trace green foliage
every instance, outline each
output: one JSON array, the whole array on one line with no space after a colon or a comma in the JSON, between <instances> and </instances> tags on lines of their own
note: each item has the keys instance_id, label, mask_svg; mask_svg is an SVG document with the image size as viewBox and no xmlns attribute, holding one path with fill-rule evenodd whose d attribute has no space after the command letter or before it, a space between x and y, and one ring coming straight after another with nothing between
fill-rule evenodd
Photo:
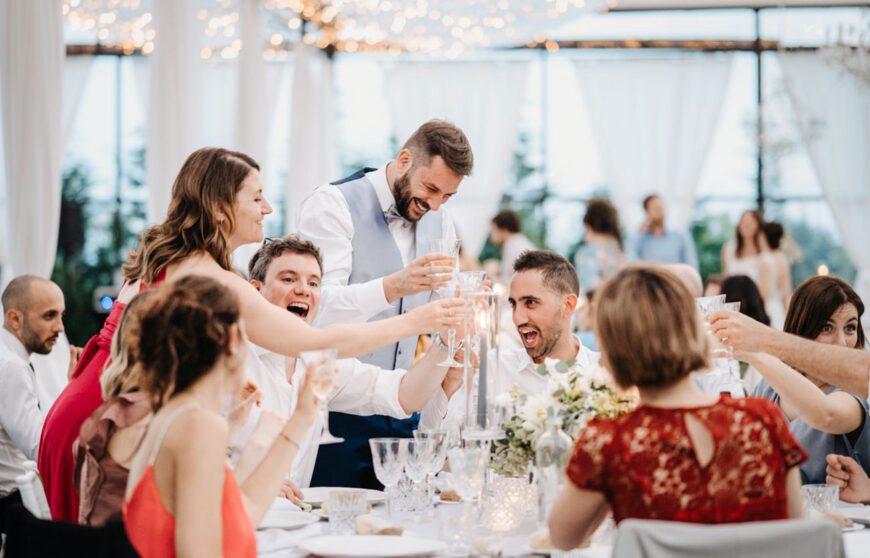
<instances>
[{"instance_id":1,"label":"green foliage","mask_svg":"<svg viewBox=\"0 0 870 558\"><path fill-rule=\"evenodd\" d=\"M704 282L710 274L722 274L722 264L721 259L722 247L732 238L733 228L726 214L717 217L707 216L693 222L691 231L698 255L699 271Z\"/></svg>"}]
</instances>

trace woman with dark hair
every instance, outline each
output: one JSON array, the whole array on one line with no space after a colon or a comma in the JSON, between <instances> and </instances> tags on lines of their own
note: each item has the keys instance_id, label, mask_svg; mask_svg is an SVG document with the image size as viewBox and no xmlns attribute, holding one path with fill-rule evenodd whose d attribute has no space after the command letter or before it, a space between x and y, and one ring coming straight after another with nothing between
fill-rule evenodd
<instances>
[{"instance_id":1,"label":"woman with dark hair","mask_svg":"<svg viewBox=\"0 0 870 558\"><path fill-rule=\"evenodd\" d=\"M627 258L624 253L618 213L614 206L607 199L592 199L587 204L586 212L583 221L585 229L584 242L575 255L575 265L578 275L582 293L595 289L625 265Z\"/></svg>"},{"instance_id":2,"label":"woman with dark hair","mask_svg":"<svg viewBox=\"0 0 870 558\"><path fill-rule=\"evenodd\" d=\"M129 264L123 267L125 282L101 332L92 338L84 349L70 383L47 413L40 441L38 467L42 475L53 519L76 521L79 505L73 482L72 446L84 421L103 402L100 391L100 376L109 357L110 347L122 309L142 290L191 275L204 275L215 279L235 293L251 339L257 345L275 353L292 356L306 350L336 348L341 357L357 356L421 333L430 333L455 322L453 315L461 304L460 300L448 299L431 303L395 317L366 323L335 325L325 328L311 327L294 314L269 303L241 276L230 268L230 254L241 245L263 241L263 219L273 210L264 197L257 163L245 154L218 148L202 148L187 158L174 182L166 220L145 230L138 248L131 253Z\"/></svg>"},{"instance_id":3,"label":"woman with dark hair","mask_svg":"<svg viewBox=\"0 0 870 558\"><path fill-rule=\"evenodd\" d=\"M726 395L703 393L690 378L690 373L709 367L709 343L702 319L686 286L672 273L657 268L633 267L622 270L596 292L595 330L601 352L601 361L621 388L637 387L641 405L635 410L613 419L592 419L580 434L566 470L568 480L551 510L549 521L551 540L557 549L577 548L611 510L617 523L629 518L702 523L726 523L783 519L802 516L797 466L807 457L790 433L780 412L770 402L755 398L733 399Z\"/></svg>"},{"instance_id":4,"label":"woman with dark hair","mask_svg":"<svg viewBox=\"0 0 870 558\"><path fill-rule=\"evenodd\" d=\"M770 284L768 290L768 295L765 302L765 308L771 320L771 326L781 330L784 324L786 311L793 288L789 261L781 246L785 231L781 223L769 222L764 224L762 237L766 244L766 248L763 252L763 256L767 262Z\"/></svg>"},{"instance_id":5,"label":"woman with dark hair","mask_svg":"<svg viewBox=\"0 0 870 558\"><path fill-rule=\"evenodd\" d=\"M766 300L769 281L769 269L767 263L762 256L764 245L762 240L764 221L759 211L748 210L743 213L735 230L735 240L724 245L722 252L722 262L723 272L725 276L746 275L753 280L761 293L762 299Z\"/></svg>"},{"instance_id":6,"label":"woman with dark hair","mask_svg":"<svg viewBox=\"0 0 870 558\"><path fill-rule=\"evenodd\" d=\"M311 365L299 388L297 405L255 470L239 484L227 463L226 452L230 429L222 413L229 397L244 387L244 368L247 346L240 301L232 290L213 278L190 275L163 286L146 304L129 333L132 356L141 365L140 382L154 415L130 465L123 506L123 518L130 542L143 558L208 556L213 557L256 558L255 528L277 495L315 416L317 403L312 387L320 380Z\"/></svg>"},{"instance_id":7,"label":"woman with dark hair","mask_svg":"<svg viewBox=\"0 0 870 558\"><path fill-rule=\"evenodd\" d=\"M765 305L758 288L754 281L746 275L727 276L722 282L720 288L720 294L726 295L726 302L740 302L740 312L766 325L770 325L770 320L765 310Z\"/></svg>"},{"instance_id":8,"label":"woman with dark hair","mask_svg":"<svg viewBox=\"0 0 870 558\"><path fill-rule=\"evenodd\" d=\"M739 357L755 367L763 378L751 395L766 398L779 405L789 422L790 430L810 455L810 459L801 467L801 476L804 483L825 483L826 454L852 456L866 468L870 465L866 460L870 452L870 434L866 428L868 408L866 400L843 391L787 366L770 355L753 353ZM860 321L865 305L852 288L842 280L828 276L818 276L807 280L794 291L783 328L786 332L823 343L863 349L865 343L865 335Z\"/></svg>"}]
</instances>

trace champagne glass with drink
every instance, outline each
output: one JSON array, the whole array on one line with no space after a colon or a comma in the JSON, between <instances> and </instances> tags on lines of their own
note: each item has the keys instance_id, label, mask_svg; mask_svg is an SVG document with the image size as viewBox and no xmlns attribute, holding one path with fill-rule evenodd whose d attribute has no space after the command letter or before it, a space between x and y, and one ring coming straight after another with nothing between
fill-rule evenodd
<instances>
[{"instance_id":1,"label":"champagne glass with drink","mask_svg":"<svg viewBox=\"0 0 870 558\"><path fill-rule=\"evenodd\" d=\"M345 439L333 436L329 430L328 401L334 389L337 372L335 365L337 352L335 349L304 351L298 356L305 366L315 365L313 376L310 380L314 393L318 399L318 410L321 416L322 426L321 437L319 443L324 444L341 443Z\"/></svg>"},{"instance_id":2,"label":"champagne glass with drink","mask_svg":"<svg viewBox=\"0 0 870 558\"><path fill-rule=\"evenodd\" d=\"M459 240L448 240L440 239L429 239L429 254L436 254L444 257L432 261L430 265L434 267L452 267L454 271L451 275L450 281L443 287L436 290L435 293L439 298L448 298L454 296L457 287L456 278L458 274L458 255L460 244ZM443 362L439 363L439 366L446 367L454 367L458 364L454 361L456 350L456 329L451 327L448 331L447 348L448 355Z\"/></svg>"}]
</instances>

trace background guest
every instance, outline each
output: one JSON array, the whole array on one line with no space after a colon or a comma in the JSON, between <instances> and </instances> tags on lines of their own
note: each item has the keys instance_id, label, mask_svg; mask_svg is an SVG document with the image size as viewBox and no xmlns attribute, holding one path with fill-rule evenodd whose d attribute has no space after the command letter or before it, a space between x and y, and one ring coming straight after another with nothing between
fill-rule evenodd
<instances>
[{"instance_id":1,"label":"background guest","mask_svg":"<svg viewBox=\"0 0 870 558\"><path fill-rule=\"evenodd\" d=\"M584 242L575 255L574 261L580 282L584 290L595 289L618 270L625 265L627 258L623 251L622 234L620 229L618 213L612 204L606 199L593 199L588 202L583 222L585 229Z\"/></svg>"},{"instance_id":2,"label":"background guest","mask_svg":"<svg viewBox=\"0 0 870 558\"><path fill-rule=\"evenodd\" d=\"M551 540L558 549L577 548L611 510L617 523L627 518L670 520L706 523L742 522L803 516L797 465L807 459L774 405L761 399L733 399L701 392L688 377L691 372L708 368L708 342L694 300L684 285L668 271L652 268L630 268L620 272L597 291L596 330L602 361L622 388L638 386L641 407L615 419L593 419L581 433L568 466L568 482L553 507L549 521ZM716 448L732 448L726 452Z\"/></svg>"},{"instance_id":3,"label":"background guest","mask_svg":"<svg viewBox=\"0 0 870 558\"><path fill-rule=\"evenodd\" d=\"M721 294L721 284L724 279L724 276L719 274L712 274L708 276L706 284L705 284L703 296L707 297L710 296L715 296Z\"/></svg>"},{"instance_id":4,"label":"background guest","mask_svg":"<svg viewBox=\"0 0 870 558\"><path fill-rule=\"evenodd\" d=\"M653 263L670 264L686 264L697 270L698 266L698 257L694 243L689 234L665 228L666 212L664 203L660 196L654 194L646 197L643 202L646 218L637 235L630 239L629 255L634 259Z\"/></svg>"},{"instance_id":5,"label":"background guest","mask_svg":"<svg viewBox=\"0 0 870 558\"><path fill-rule=\"evenodd\" d=\"M0 416L0 499L17 491L15 478L24 473L23 462L37 459L40 433L43 426L45 410L40 408L35 383L35 372L30 360L32 354L48 354L52 350L64 328L62 319L65 308L64 297L59 287L51 281L32 275L22 275L11 280L2 293L3 326L0 330Z\"/></svg>"},{"instance_id":6,"label":"background guest","mask_svg":"<svg viewBox=\"0 0 870 558\"><path fill-rule=\"evenodd\" d=\"M763 246L762 240L764 220L759 211L747 210L742 215L735 230L735 241L724 244L722 252L722 267L724 276L747 275L757 285L763 299L766 300L770 278L770 271L766 261L762 256Z\"/></svg>"},{"instance_id":7,"label":"background guest","mask_svg":"<svg viewBox=\"0 0 870 558\"><path fill-rule=\"evenodd\" d=\"M239 486L226 463L229 428L222 414L228 397L243 388L246 341L240 304L235 293L212 278L189 276L163 287L142 310L138 328L133 330L134 357L142 364L142 389L150 394L155 414L131 464L124 505L124 522L130 541L143 558L174 556L256 556L255 527L276 497L301 443L314 419L317 403L312 391L314 368L309 368L295 410L257 469Z\"/></svg>"},{"instance_id":8,"label":"background guest","mask_svg":"<svg viewBox=\"0 0 870 558\"><path fill-rule=\"evenodd\" d=\"M523 252L536 249L534 245L522 232L522 219L519 213L510 209L502 209L492 220L491 224L490 241L501 249L501 254L498 281L504 285L509 283L512 275L514 262Z\"/></svg>"},{"instance_id":9,"label":"background guest","mask_svg":"<svg viewBox=\"0 0 870 558\"><path fill-rule=\"evenodd\" d=\"M769 293L766 299L765 309L771 321L771 326L778 329L782 329L785 319L786 308L788 307L793 287L792 283L789 259L781 248L785 230L781 224L774 222L767 222L762 229L767 248L763 253L768 265L770 280Z\"/></svg>"},{"instance_id":10,"label":"background guest","mask_svg":"<svg viewBox=\"0 0 870 558\"><path fill-rule=\"evenodd\" d=\"M832 454L851 456L867 469L870 465L866 456L870 455L870 434L867 427L868 403L864 398L854 396L815 378L810 374L796 372L770 355L756 354L741 355L764 376L751 395L768 399L779 405L788 420L791 432L809 454L809 460L801 466L802 482L815 484L825 482L826 455ZM806 281L794 292L783 331L822 343L864 349L865 335L860 321L864 310L864 304L852 288L840 279L828 276L817 276Z\"/></svg>"},{"instance_id":11,"label":"background guest","mask_svg":"<svg viewBox=\"0 0 870 558\"><path fill-rule=\"evenodd\" d=\"M736 275L726 277L722 282L720 286L720 294L726 295L726 302L740 302L740 312L766 325L770 325L770 320L768 315L766 314L765 305L758 287L754 281L749 277L745 275Z\"/></svg>"}]
</instances>

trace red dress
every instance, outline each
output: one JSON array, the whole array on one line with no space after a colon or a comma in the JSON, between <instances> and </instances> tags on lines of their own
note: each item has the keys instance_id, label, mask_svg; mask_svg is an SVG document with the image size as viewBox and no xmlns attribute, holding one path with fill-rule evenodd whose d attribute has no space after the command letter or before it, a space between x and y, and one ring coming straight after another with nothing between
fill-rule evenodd
<instances>
[{"instance_id":1,"label":"red dress","mask_svg":"<svg viewBox=\"0 0 870 558\"><path fill-rule=\"evenodd\" d=\"M769 401L757 398L732 399L725 394L717 403L706 407L669 409L644 406L616 419L597 419L590 422L579 438L568 466L567 476L578 488L602 492L610 505L617 522L627 518L669 520L699 523L727 523L788 518L786 487L786 475L789 469L806 461L807 455L792 436L780 410ZM698 461L684 421L689 413L698 420L712 433L714 449L711 461L703 468Z\"/></svg>"},{"instance_id":2,"label":"red dress","mask_svg":"<svg viewBox=\"0 0 870 558\"><path fill-rule=\"evenodd\" d=\"M83 350L69 384L65 388L47 413L41 435L38 458L38 469L42 477L52 519L77 522L79 513L79 501L73 480L74 466L73 445L78 436L83 423L103 402L100 381L100 377L109 360L112 339L126 304L115 302L98 335L91 338ZM161 270L151 287L159 285L165 278L165 272ZM148 287L143 283L140 287L140 292Z\"/></svg>"},{"instance_id":3,"label":"red dress","mask_svg":"<svg viewBox=\"0 0 870 558\"><path fill-rule=\"evenodd\" d=\"M176 557L175 532L175 519L164 506L154 478L153 465L149 465L128 500L123 503L123 514L126 532L131 543L142 558L172 558ZM254 527L244 507L239 488L230 468L225 466L225 476L222 499L222 548L224 558L256 558L256 537Z\"/></svg>"}]
</instances>

